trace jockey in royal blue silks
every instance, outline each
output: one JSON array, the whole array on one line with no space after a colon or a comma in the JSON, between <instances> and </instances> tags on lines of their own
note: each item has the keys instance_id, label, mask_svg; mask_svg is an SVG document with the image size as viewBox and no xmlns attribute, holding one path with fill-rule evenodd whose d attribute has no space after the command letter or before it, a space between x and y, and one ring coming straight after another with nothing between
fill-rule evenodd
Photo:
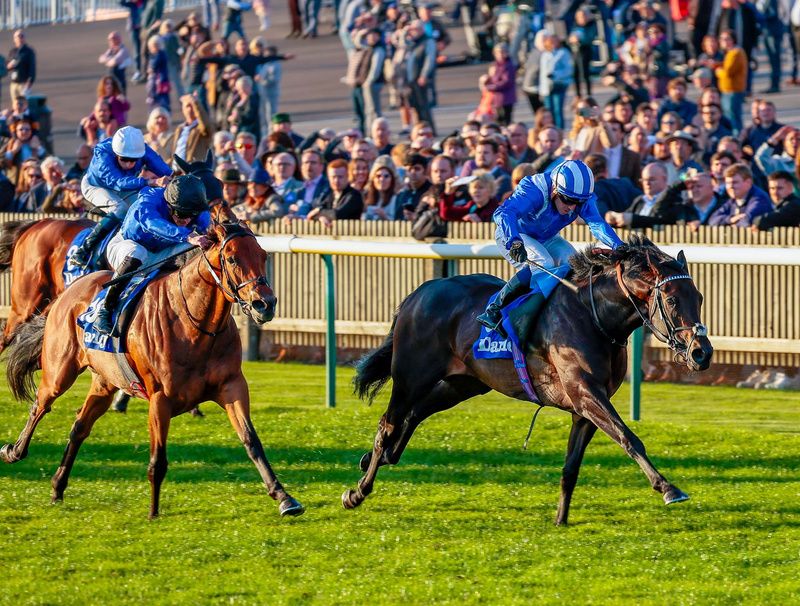
<instances>
[{"instance_id":1,"label":"jockey in royal blue silks","mask_svg":"<svg viewBox=\"0 0 800 606\"><path fill-rule=\"evenodd\" d=\"M106 254L109 265L115 270L114 278L133 272L144 264L167 258L188 243L206 248L211 242L203 235L210 225L210 215L204 184L199 178L189 175L176 177L166 188L146 188L141 191L135 203L131 206L120 230L109 242ZM124 280L110 286L103 306L98 312L94 325L99 332L110 334L113 328L112 313L128 281Z\"/></svg>"},{"instance_id":2,"label":"jockey in royal blue silks","mask_svg":"<svg viewBox=\"0 0 800 606\"><path fill-rule=\"evenodd\" d=\"M549 287L543 288L541 277L548 275L528 261L534 262L551 270L565 263L575 251L574 247L559 235L560 230L580 217L585 221L594 236L612 249L624 244L598 212L594 190L594 178L589 168L581 160L568 160L555 167L551 172L524 177L513 193L492 215L497 227L495 237L498 246L505 258L510 261L517 271L477 320L488 328L497 329L502 321L500 309L527 291L536 283L546 298L556 283L548 279Z\"/></svg>"},{"instance_id":3,"label":"jockey in royal blue silks","mask_svg":"<svg viewBox=\"0 0 800 606\"><path fill-rule=\"evenodd\" d=\"M123 220L128 209L140 190L148 186L165 186L172 171L156 152L147 146L140 130L129 126L120 129L110 138L104 139L95 146L92 159L81 183L81 190L85 199L95 207L104 211L106 215L96 226L73 255L72 260L76 265L86 265L90 260L92 251L115 226ZM156 178L145 179L139 175L143 169L155 174Z\"/></svg>"}]
</instances>

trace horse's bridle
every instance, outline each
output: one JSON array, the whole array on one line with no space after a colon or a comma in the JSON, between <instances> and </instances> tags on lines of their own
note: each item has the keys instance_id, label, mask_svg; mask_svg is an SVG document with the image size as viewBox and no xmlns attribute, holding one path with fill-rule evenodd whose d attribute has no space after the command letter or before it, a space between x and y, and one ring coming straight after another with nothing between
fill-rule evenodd
<instances>
[{"instance_id":1,"label":"horse's bridle","mask_svg":"<svg viewBox=\"0 0 800 606\"><path fill-rule=\"evenodd\" d=\"M703 324L698 322L691 326L675 326L667 314L664 304L662 287L671 281L684 279L693 280L688 273L677 274L660 278L650 289L651 295L646 302L648 307L648 316L643 314L629 289L625 284L623 278L623 268L621 263L617 263L615 267L618 286L637 312L643 323L656 337L660 341L666 344L676 355L687 359L690 349L698 337L707 336L707 327ZM593 282L593 267L589 277L589 296L593 320L600 332L614 344L619 347L625 347L627 342L619 342L609 335L601 325L594 301L592 286ZM683 344L676 336L683 331L691 331L692 337L688 345ZM659 329L652 323L657 310L666 329L666 333Z\"/></svg>"},{"instance_id":2,"label":"horse's bridle","mask_svg":"<svg viewBox=\"0 0 800 606\"><path fill-rule=\"evenodd\" d=\"M248 237L253 234L241 231L226 235L219 247L220 268L215 268L210 262L205 252L201 248L201 254L216 285L235 303L239 305L243 313L252 319L251 311L253 306L239 296L240 290L248 285L265 286L270 287L268 280L264 274L244 281L238 284L231 279L224 253L225 246L231 241L239 237ZM216 336L217 332L207 331L201 327L197 319L193 317L189 310L188 305L182 286L182 267L179 273L179 287L189 319L195 328L207 336Z\"/></svg>"}]
</instances>

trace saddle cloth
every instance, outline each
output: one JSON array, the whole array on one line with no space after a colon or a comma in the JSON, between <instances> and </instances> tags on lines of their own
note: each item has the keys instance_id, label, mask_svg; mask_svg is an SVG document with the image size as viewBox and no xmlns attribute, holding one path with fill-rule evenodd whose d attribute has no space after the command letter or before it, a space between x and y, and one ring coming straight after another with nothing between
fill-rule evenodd
<instances>
[{"instance_id":1,"label":"saddle cloth","mask_svg":"<svg viewBox=\"0 0 800 606\"><path fill-rule=\"evenodd\" d=\"M90 234L92 228L87 228L79 232L73 240L68 250L62 271L65 287L69 286L76 280L84 275L106 268L104 261L104 255L108 244L120 228L116 226L103 240L98 248L92 251L92 255L89 263L85 266L76 265L72 263L72 257L75 252Z\"/></svg>"},{"instance_id":2,"label":"saddle cloth","mask_svg":"<svg viewBox=\"0 0 800 606\"><path fill-rule=\"evenodd\" d=\"M124 338L112 339L110 335L103 334L94 329L94 324L98 311L105 301L108 288L103 288L93 299L85 312L78 316L77 321L78 325L84 332L83 341L87 348L110 353L124 353ZM121 295L119 307L113 311L112 317L117 328L116 332L124 337L140 296L145 288L159 272L159 267L146 274L137 274L130 281Z\"/></svg>"}]
</instances>

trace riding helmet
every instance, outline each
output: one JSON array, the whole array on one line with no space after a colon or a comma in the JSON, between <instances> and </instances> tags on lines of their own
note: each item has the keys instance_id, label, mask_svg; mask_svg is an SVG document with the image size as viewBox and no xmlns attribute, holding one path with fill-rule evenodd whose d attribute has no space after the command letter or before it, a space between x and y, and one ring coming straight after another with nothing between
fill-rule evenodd
<instances>
[{"instance_id":1,"label":"riding helmet","mask_svg":"<svg viewBox=\"0 0 800 606\"><path fill-rule=\"evenodd\" d=\"M567 160L555 168L552 174L556 192L567 198L580 203L584 202L590 198L594 192L594 178L592 173L588 166L580 160Z\"/></svg>"},{"instance_id":2,"label":"riding helmet","mask_svg":"<svg viewBox=\"0 0 800 606\"><path fill-rule=\"evenodd\" d=\"M112 150L117 156L125 158L142 158L145 154L145 142L142 132L137 128L130 126L125 126L114 133L112 140Z\"/></svg>"},{"instance_id":3,"label":"riding helmet","mask_svg":"<svg viewBox=\"0 0 800 606\"><path fill-rule=\"evenodd\" d=\"M206 191L202 181L198 178L192 175L183 175L177 177L170 182L165 189L164 198L166 202L172 210L185 214L193 214L198 215L209 208L207 200Z\"/></svg>"}]
</instances>

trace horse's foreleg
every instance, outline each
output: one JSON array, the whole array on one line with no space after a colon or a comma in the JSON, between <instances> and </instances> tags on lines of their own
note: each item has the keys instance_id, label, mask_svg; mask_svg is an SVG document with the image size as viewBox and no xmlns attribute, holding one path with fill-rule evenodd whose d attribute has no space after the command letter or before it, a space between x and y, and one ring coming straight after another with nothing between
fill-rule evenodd
<instances>
[{"instance_id":1,"label":"horse's foreleg","mask_svg":"<svg viewBox=\"0 0 800 606\"><path fill-rule=\"evenodd\" d=\"M244 377L240 374L236 379L225 384L221 387L217 402L224 408L233 427L243 444L249 457L256 467L271 497L279 502L279 511L282 516L299 515L304 512L303 506L287 493L276 476L266 456L261 442L252 423L250 412L249 391Z\"/></svg>"},{"instance_id":2,"label":"horse's foreleg","mask_svg":"<svg viewBox=\"0 0 800 606\"><path fill-rule=\"evenodd\" d=\"M69 441L62 458L60 465L52 479L52 503L62 501L72 467L82 444L89 435L95 422L108 410L116 388L102 384L96 376L93 381L89 392L82 407L79 412L70 432Z\"/></svg>"},{"instance_id":3,"label":"horse's foreleg","mask_svg":"<svg viewBox=\"0 0 800 606\"><path fill-rule=\"evenodd\" d=\"M172 415L172 409L171 402L161 391L151 397L149 405L150 460L148 467L148 477L151 487L151 500L149 518L152 519L159 516L160 489L167 472L168 464L166 447L168 433Z\"/></svg>"},{"instance_id":4,"label":"horse's foreleg","mask_svg":"<svg viewBox=\"0 0 800 606\"><path fill-rule=\"evenodd\" d=\"M567 524L571 499L578 477L579 471L586 448L597 430L596 426L589 421L573 413L572 425L569 438L565 464L562 471L561 492L556 520L556 525L563 525Z\"/></svg>"},{"instance_id":5,"label":"horse's foreleg","mask_svg":"<svg viewBox=\"0 0 800 606\"><path fill-rule=\"evenodd\" d=\"M655 467L646 455L645 447L640 439L622 420L607 398L596 398L575 408L577 412L595 425L621 446L630 457L636 461L650 482L653 489L663 495L664 501L668 504L688 500L688 495L670 483Z\"/></svg>"}]
</instances>

